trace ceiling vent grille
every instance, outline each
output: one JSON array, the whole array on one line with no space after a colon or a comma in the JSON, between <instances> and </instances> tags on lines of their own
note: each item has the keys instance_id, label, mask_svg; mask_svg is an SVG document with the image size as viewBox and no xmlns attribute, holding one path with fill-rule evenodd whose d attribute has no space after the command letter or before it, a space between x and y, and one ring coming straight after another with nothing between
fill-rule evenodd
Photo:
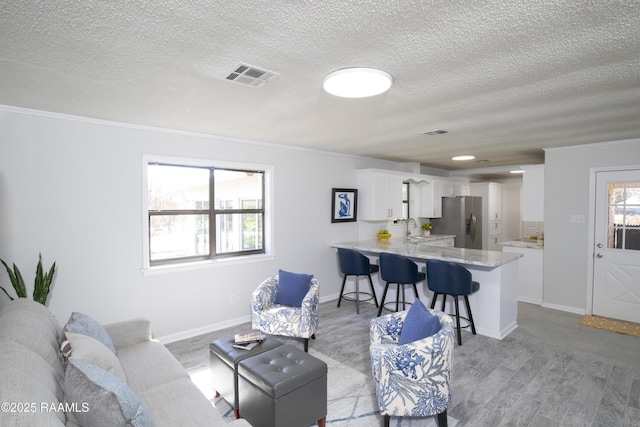
<instances>
[{"instance_id":1,"label":"ceiling vent grille","mask_svg":"<svg viewBox=\"0 0 640 427\"><path fill-rule=\"evenodd\" d=\"M424 135L434 136L448 133L448 131L440 129L436 130L435 130L423 132Z\"/></svg>"},{"instance_id":2,"label":"ceiling vent grille","mask_svg":"<svg viewBox=\"0 0 640 427\"><path fill-rule=\"evenodd\" d=\"M226 80L232 81L237 83L254 87L259 87L265 84L275 77L280 75L277 73L246 64L239 64L232 73L226 76Z\"/></svg>"}]
</instances>

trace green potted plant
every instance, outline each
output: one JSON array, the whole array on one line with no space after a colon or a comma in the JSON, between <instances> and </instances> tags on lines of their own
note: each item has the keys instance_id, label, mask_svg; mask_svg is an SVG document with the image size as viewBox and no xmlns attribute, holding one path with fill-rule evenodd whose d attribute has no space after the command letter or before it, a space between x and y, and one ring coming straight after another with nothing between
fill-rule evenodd
<instances>
[{"instance_id":1,"label":"green potted plant","mask_svg":"<svg viewBox=\"0 0 640 427\"><path fill-rule=\"evenodd\" d=\"M36 274L34 282L33 300L46 306L46 304L54 274L55 274L56 263L54 262L49 271L45 274L42 264L42 257L39 253L39 261L36 268ZM4 260L0 259L6 270L11 282L17 297L20 298L27 298L27 292L25 283L22 274L14 262L12 269ZM0 286L0 287L11 300L15 299L7 292L5 288Z\"/></svg>"},{"instance_id":2,"label":"green potted plant","mask_svg":"<svg viewBox=\"0 0 640 427\"><path fill-rule=\"evenodd\" d=\"M433 226L431 223L423 223L422 225L421 223L421 228L423 231L423 235L426 236L430 236L431 228L432 230Z\"/></svg>"}]
</instances>

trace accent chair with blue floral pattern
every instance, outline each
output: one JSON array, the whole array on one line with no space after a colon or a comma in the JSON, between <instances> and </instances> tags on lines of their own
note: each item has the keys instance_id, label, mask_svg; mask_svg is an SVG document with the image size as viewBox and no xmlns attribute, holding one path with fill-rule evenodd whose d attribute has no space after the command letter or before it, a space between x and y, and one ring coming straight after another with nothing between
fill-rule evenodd
<instances>
[{"instance_id":1,"label":"accent chair with blue floral pattern","mask_svg":"<svg viewBox=\"0 0 640 427\"><path fill-rule=\"evenodd\" d=\"M390 417L420 417L437 416L437 423L439 427L447 426L447 410L451 400L450 385L452 367L455 324L448 314L436 310L428 310L438 318L442 327L435 335L402 345L398 345L403 324L408 311L394 313L372 319L370 330L370 352L373 377L380 414L384 417L384 425L389 426Z\"/></svg>"},{"instance_id":2,"label":"accent chair with blue floral pattern","mask_svg":"<svg viewBox=\"0 0 640 427\"><path fill-rule=\"evenodd\" d=\"M277 274L261 283L251 296L252 310L252 328L257 329L267 334L288 337L302 338L304 342L304 349L307 353L309 338L315 338L315 333L318 327L319 282L314 278L310 279L309 289L303 299L300 307L294 307L276 304L278 289L279 278Z\"/></svg>"}]
</instances>

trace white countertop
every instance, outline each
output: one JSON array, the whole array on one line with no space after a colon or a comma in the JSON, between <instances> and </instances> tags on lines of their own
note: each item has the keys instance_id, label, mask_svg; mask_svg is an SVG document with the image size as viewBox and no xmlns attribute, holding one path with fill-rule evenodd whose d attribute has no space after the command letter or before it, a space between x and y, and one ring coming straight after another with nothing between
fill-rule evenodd
<instances>
[{"instance_id":1,"label":"white countertop","mask_svg":"<svg viewBox=\"0 0 640 427\"><path fill-rule=\"evenodd\" d=\"M538 245L536 240L524 239L522 240L521 240L501 242L500 245L505 246L533 249L542 249L545 247L542 245Z\"/></svg>"},{"instance_id":2,"label":"white countertop","mask_svg":"<svg viewBox=\"0 0 640 427\"><path fill-rule=\"evenodd\" d=\"M344 248L351 249L363 252L376 253L387 252L422 260L435 259L454 262L462 264L493 268L512 262L523 256L523 254L494 251L489 251L474 249L432 246L424 243L415 243L401 239L395 240L392 238L387 241L383 241L375 239L369 240L336 243L329 245L335 248Z\"/></svg>"},{"instance_id":3,"label":"white countertop","mask_svg":"<svg viewBox=\"0 0 640 427\"><path fill-rule=\"evenodd\" d=\"M409 236L409 240L417 243L422 242L436 241L439 240L454 238L456 237L455 235L437 234L430 234L430 236L418 235L413 235Z\"/></svg>"}]
</instances>

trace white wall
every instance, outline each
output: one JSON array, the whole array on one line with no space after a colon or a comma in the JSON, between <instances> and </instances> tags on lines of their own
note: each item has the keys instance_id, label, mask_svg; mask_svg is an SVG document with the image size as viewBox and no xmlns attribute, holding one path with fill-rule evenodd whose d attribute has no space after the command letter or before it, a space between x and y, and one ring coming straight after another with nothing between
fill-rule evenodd
<instances>
[{"instance_id":1,"label":"white wall","mask_svg":"<svg viewBox=\"0 0 640 427\"><path fill-rule=\"evenodd\" d=\"M588 264L592 251L588 246L589 225L592 221L589 214L591 168L640 165L640 139L598 144L591 144L580 146L545 150L545 178L544 215L545 237L544 260L544 305L584 314L587 307L587 290L592 286L588 281ZM570 216L575 214L584 215L586 220L584 224L569 223Z\"/></svg>"},{"instance_id":2,"label":"white wall","mask_svg":"<svg viewBox=\"0 0 640 427\"><path fill-rule=\"evenodd\" d=\"M141 316L150 318L156 336L174 339L185 333L210 330L249 320L249 296L258 284L280 268L313 274L320 280L322 299L337 297L340 282L335 254L329 243L357 239L357 223L330 223L331 187L356 188L355 170L361 168L401 169L399 163L206 136L82 119L0 106L0 258L20 266L31 291L38 253L42 252L45 267L56 261L58 269L49 307L63 324L73 310L84 312L105 323ZM142 198L146 196L142 184L142 156L146 153L274 165L275 260L150 276L142 275ZM0 284L10 286L4 271L0 271ZM230 293L236 294L237 304L229 305Z\"/></svg>"}]
</instances>

